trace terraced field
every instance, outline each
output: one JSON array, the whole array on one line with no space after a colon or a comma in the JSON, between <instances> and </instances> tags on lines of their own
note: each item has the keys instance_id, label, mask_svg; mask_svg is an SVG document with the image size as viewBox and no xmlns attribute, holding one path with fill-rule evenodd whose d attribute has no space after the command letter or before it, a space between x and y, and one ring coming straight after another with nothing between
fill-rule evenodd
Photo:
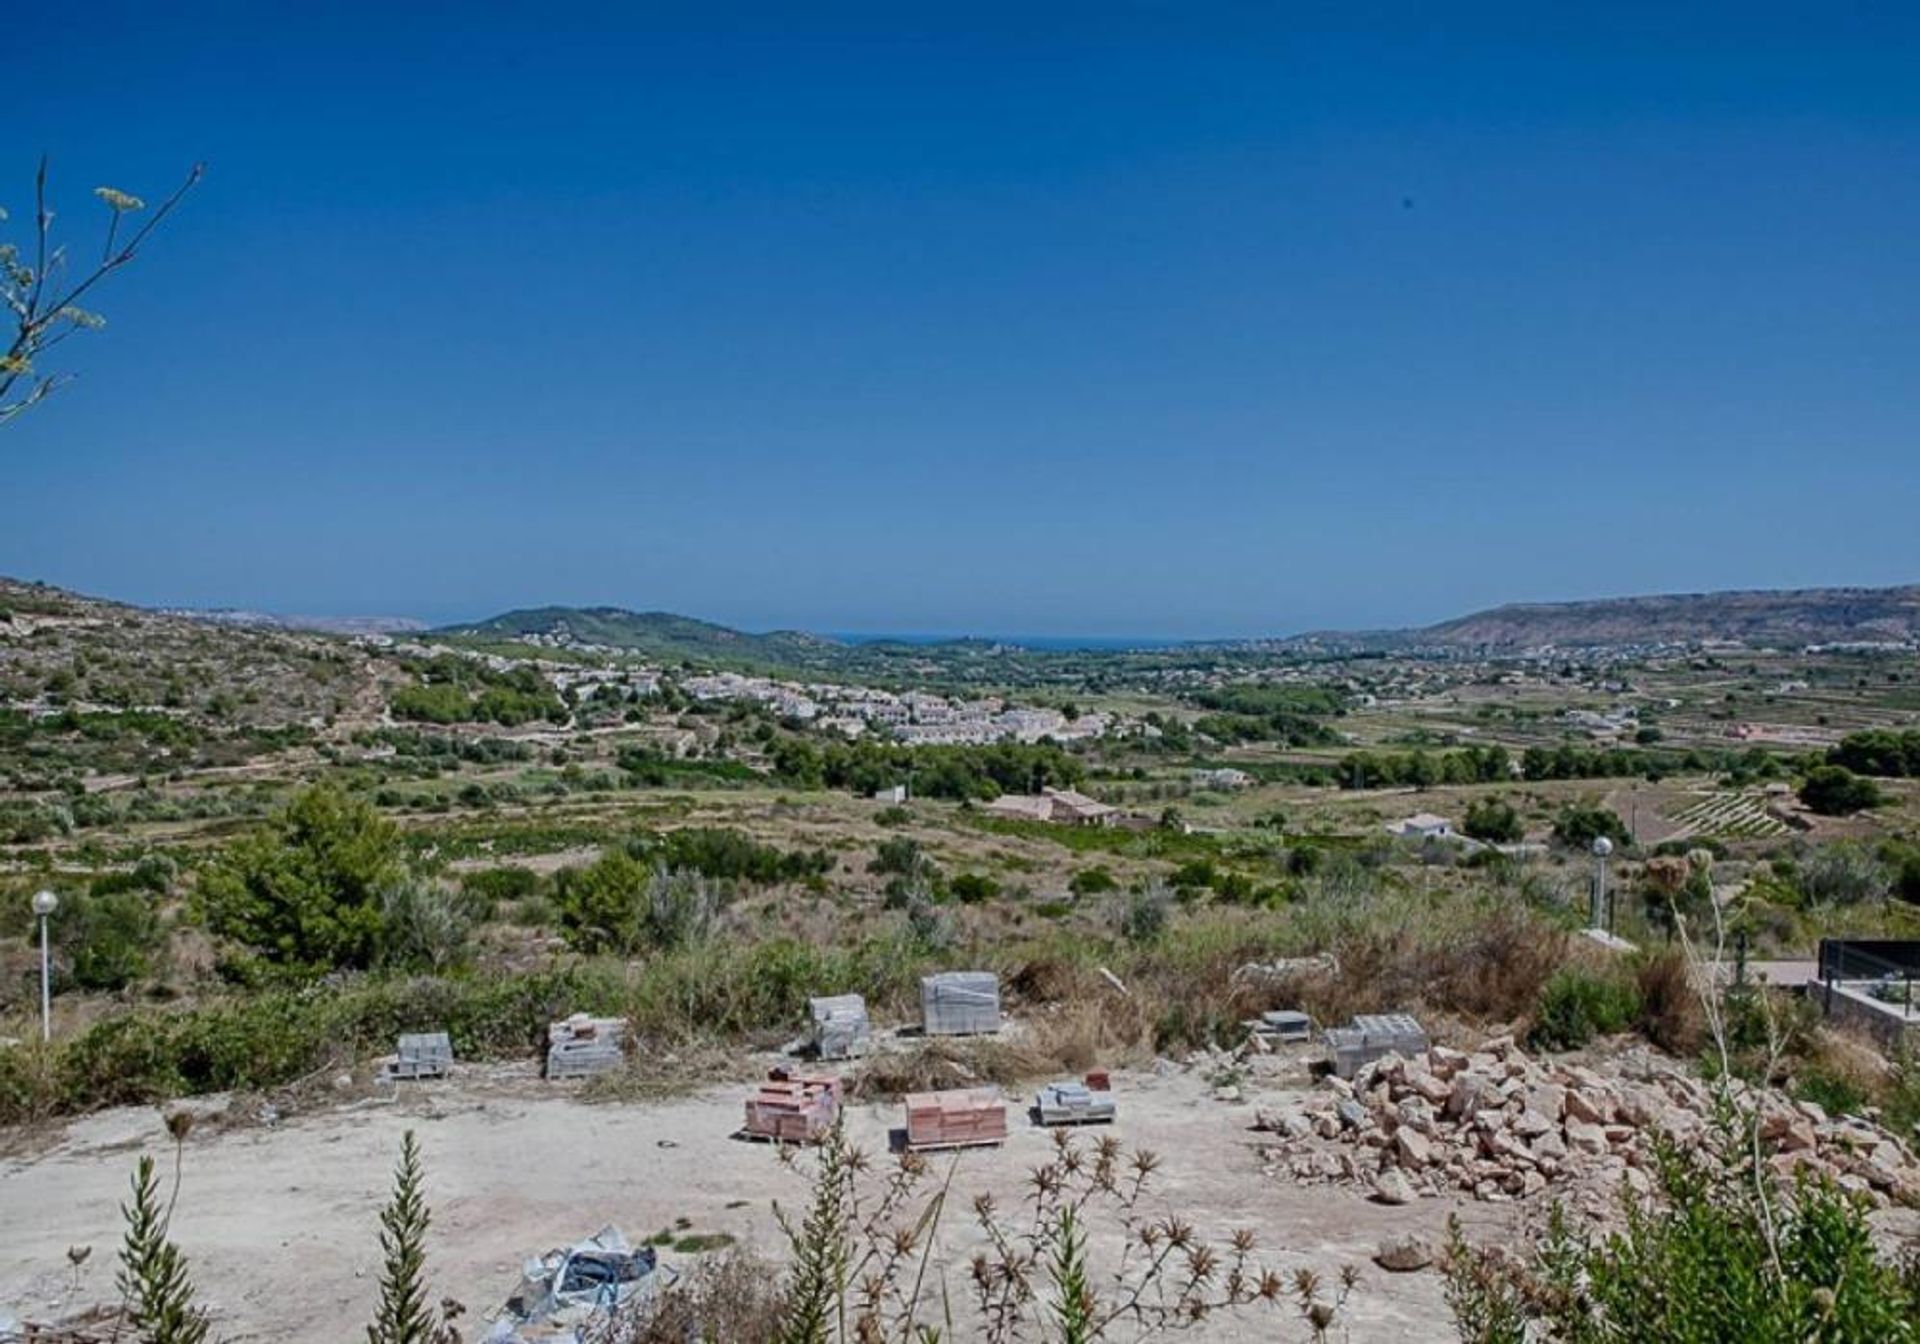
<instances>
[{"instance_id":1,"label":"terraced field","mask_svg":"<svg viewBox=\"0 0 1920 1344\"><path fill-rule=\"evenodd\" d=\"M1768 812L1762 796L1742 791L1720 791L1704 795L1674 815L1681 828L1671 838L1703 837L1723 839L1766 839L1786 835L1789 829L1782 821Z\"/></svg>"}]
</instances>

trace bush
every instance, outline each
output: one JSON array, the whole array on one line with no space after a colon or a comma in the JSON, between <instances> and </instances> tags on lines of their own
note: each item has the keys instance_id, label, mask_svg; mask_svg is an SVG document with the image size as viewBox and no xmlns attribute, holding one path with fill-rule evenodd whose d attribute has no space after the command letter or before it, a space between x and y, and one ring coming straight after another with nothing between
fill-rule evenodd
<instances>
[{"instance_id":1,"label":"bush","mask_svg":"<svg viewBox=\"0 0 1920 1344\"><path fill-rule=\"evenodd\" d=\"M1553 974L1542 990L1529 1043L1540 1049L1576 1049L1590 1042L1596 1035L1614 1034L1631 1028L1640 1016L1641 1004L1637 987L1616 978L1597 975L1569 966Z\"/></svg>"},{"instance_id":2,"label":"bush","mask_svg":"<svg viewBox=\"0 0 1920 1344\"><path fill-rule=\"evenodd\" d=\"M1799 786L1798 795L1803 804L1816 813L1831 816L1843 816L1879 806L1883 800L1878 786L1870 779L1861 778L1842 766L1821 765L1811 770Z\"/></svg>"},{"instance_id":3,"label":"bush","mask_svg":"<svg viewBox=\"0 0 1920 1344\"><path fill-rule=\"evenodd\" d=\"M1595 840L1604 836L1623 848L1631 845L1631 837L1625 825L1613 811L1605 807L1576 804L1563 809L1553 828L1553 840L1566 847L1579 850L1589 850Z\"/></svg>"},{"instance_id":4,"label":"bush","mask_svg":"<svg viewBox=\"0 0 1920 1344\"><path fill-rule=\"evenodd\" d=\"M875 856L868 866L868 872L878 875L916 876L931 865L919 842L911 837L902 836L886 839L876 847Z\"/></svg>"},{"instance_id":5,"label":"bush","mask_svg":"<svg viewBox=\"0 0 1920 1344\"><path fill-rule=\"evenodd\" d=\"M962 873L953 877L948 884L948 893L954 899L964 904L980 903L996 897L1000 891L999 883L988 875L973 873Z\"/></svg>"},{"instance_id":6,"label":"bush","mask_svg":"<svg viewBox=\"0 0 1920 1344\"><path fill-rule=\"evenodd\" d=\"M1838 842L1816 847L1799 864L1799 885L1809 902L1817 905L1846 906L1885 901L1892 893L1896 874L1862 843Z\"/></svg>"},{"instance_id":7,"label":"bush","mask_svg":"<svg viewBox=\"0 0 1920 1344\"><path fill-rule=\"evenodd\" d=\"M555 878L554 906L561 929L571 946L582 952L615 952L627 955L682 946L705 936L723 904L722 894L698 873L647 866L624 850L613 850L587 867L564 869Z\"/></svg>"},{"instance_id":8,"label":"bush","mask_svg":"<svg viewBox=\"0 0 1920 1344\"><path fill-rule=\"evenodd\" d=\"M1640 1029L1655 1045L1681 1058L1691 1057L1699 1048L1705 1036L1704 1012L1685 953L1677 949L1642 954L1635 962L1636 985L1640 1001Z\"/></svg>"},{"instance_id":9,"label":"bush","mask_svg":"<svg viewBox=\"0 0 1920 1344\"><path fill-rule=\"evenodd\" d=\"M199 892L209 927L220 936L234 940L268 963L306 975L372 965L378 953L382 929L382 894L404 875L397 829L370 805L323 784L298 793L267 829L233 843L200 878Z\"/></svg>"},{"instance_id":10,"label":"bush","mask_svg":"<svg viewBox=\"0 0 1920 1344\"><path fill-rule=\"evenodd\" d=\"M1119 933L1129 942L1139 944L1155 942L1163 935L1169 921L1174 901L1173 893L1156 879L1145 887L1129 893L1121 902L1116 921Z\"/></svg>"},{"instance_id":11,"label":"bush","mask_svg":"<svg viewBox=\"0 0 1920 1344\"><path fill-rule=\"evenodd\" d=\"M465 963L468 957L474 921L467 901L459 894L437 885L410 879L388 888L382 895L381 964L391 969L443 971Z\"/></svg>"},{"instance_id":12,"label":"bush","mask_svg":"<svg viewBox=\"0 0 1920 1344\"><path fill-rule=\"evenodd\" d=\"M1531 1339L1687 1344L1737 1340L1768 1344L1894 1344L1915 1339L1920 1315L1920 1279L1879 1257L1863 1206L1832 1185L1810 1181L1785 1190L1763 1164L1758 1175L1745 1169L1737 1136L1723 1133L1719 1149L1691 1154L1668 1148L1659 1152L1659 1202L1626 1201L1624 1229L1597 1242L1574 1232L1556 1207L1545 1242L1527 1265L1466 1246L1455 1223L1445 1266L1449 1304L1462 1338L1480 1344L1518 1344Z\"/></svg>"},{"instance_id":13,"label":"bush","mask_svg":"<svg viewBox=\"0 0 1920 1344\"><path fill-rule=\"evenodd\" d=\"M1463 823L1464 833L1469 837L1492 844L1509 844L1518 842L1524 838L1524 828L1518 813L1510 804L1501 799L1485 799L1473 802L1467 808Z\"/></svg>"},{"instance_id":14,"label":"bush","mask_svg":"<svg viewBox=\"0 0 1920 1344\"><path fill-rule=\"evenodd\" d=\"M529 869L513 866L507 866L465 873L461 879L461 891L467 898L469 911L478 919L490 918L498 906L525 901L539 892L542 884L540 875Z\"/></svg>"},{"instance_id":15,"label":"bush","mask_svg":"<svg viewBox=\"0 0 1920 1344\"><path fill-rule=\"evenodd\" d=\"M153 896L142 890L100 890L98 883L94 889L67 896L50 920L53 942L73 984L87 990L117 991L148 975L156 953L164 945L164 933Z\"/></svg>"},{"instance_id":16,"label":"bush","mask_svg":"<svg viewBox=\"0 0 1920 1344\"><path fill-rule=\"evenodd\" d=\"M1069 884L1069 889L1076 896L1095 895L1117 890L1118 883L1111 872L1103 866L1095 866L1075 872Z\"/></svg>"}]
</instances>

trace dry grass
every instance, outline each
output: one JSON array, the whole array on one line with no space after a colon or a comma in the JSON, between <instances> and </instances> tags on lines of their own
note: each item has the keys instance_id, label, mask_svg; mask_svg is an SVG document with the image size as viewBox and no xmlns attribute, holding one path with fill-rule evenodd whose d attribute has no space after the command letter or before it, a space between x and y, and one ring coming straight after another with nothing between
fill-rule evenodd
<instances>
[{"instance_id":1,"label":"dry grass","mask_svg":"<svg viewBox=\"0 0 1920 1344\"><path fill-rule=\"evenodd\" d=\"M1699 1050L1705 1038L1706 1024L1698 987L1683 952L1670 948L1644 955L1637 965L1637 985L1641 1000L1641 1029L1654 1044L1676 1056L1690 1057Z\"/></svg>"},{"instance_id":2,"label":"dry grass","mask_svg":"<svg viewBox=\"0 0 1920 1344\"><path fill-rule=\"evenodd\" d=\"M781 1270L745 1250L734 1248L722 1255L703 1257L692 1271L646 1311L635 1308L633 1321L610 1323L605 1336L629 1344L684 1344L691 1340L727 1341L731 1344L759 1344L779 1338L785 1315Z\"/></svg>"}]
</instances>

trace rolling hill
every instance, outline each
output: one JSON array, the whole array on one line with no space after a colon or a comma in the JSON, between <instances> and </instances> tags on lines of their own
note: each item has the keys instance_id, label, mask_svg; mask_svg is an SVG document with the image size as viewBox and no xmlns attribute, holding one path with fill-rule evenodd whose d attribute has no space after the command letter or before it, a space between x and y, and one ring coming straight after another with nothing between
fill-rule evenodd
<instances>
[{"instance_id":1,"label":"rolling hill","mask_svg":"<svg viewBox=\"0 0 1920 1344\"><path fill-rule=\"evenodd\" d=\"M1549 645L1591 647L1662 643L1726 641L1758 646L1802 647L1810 644L1920 641L1920 584L1885 588L1829 588L1658 595L1553 603L1509 604L1397 635L1406 643L1465 648L1516 648Z\"/></svg>"},{"instance_id":2,"label":"rolling hill","mask_svg":"<svg viewBox=\"0 0 1920 1344\"><path fill-rule=\"evenodd\" d=\"M603 646L665 660L689 659L766 664L807 664L841 646L835 641L802 632L783 631L755 634L669 612L637 612L615 607L587 607L548 606L510 611L478 622L433 630L434 635L490 641L550 640L561 643Z\"/></svg>"}]
</instances>

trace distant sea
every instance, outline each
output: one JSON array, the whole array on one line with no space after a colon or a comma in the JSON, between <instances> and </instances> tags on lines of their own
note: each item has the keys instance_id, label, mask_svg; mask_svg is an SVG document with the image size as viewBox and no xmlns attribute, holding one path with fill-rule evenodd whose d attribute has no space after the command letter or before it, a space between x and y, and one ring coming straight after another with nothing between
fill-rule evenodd
<instances>
[{"instance_id":1,"label":"distant sea","mask_svg":"<svg viewBox=\"0 0 1920 1344\"><path fill-rule=\"evenodd\" d=\"M952 634L880 632L833 632L830 637L845 643L860 644L889 642L916 645L937 645L965 640L1008 645L1036 651L1119 651L1167 649L1201 641L1154 637Z\"/></svg>"}]
</instances>

